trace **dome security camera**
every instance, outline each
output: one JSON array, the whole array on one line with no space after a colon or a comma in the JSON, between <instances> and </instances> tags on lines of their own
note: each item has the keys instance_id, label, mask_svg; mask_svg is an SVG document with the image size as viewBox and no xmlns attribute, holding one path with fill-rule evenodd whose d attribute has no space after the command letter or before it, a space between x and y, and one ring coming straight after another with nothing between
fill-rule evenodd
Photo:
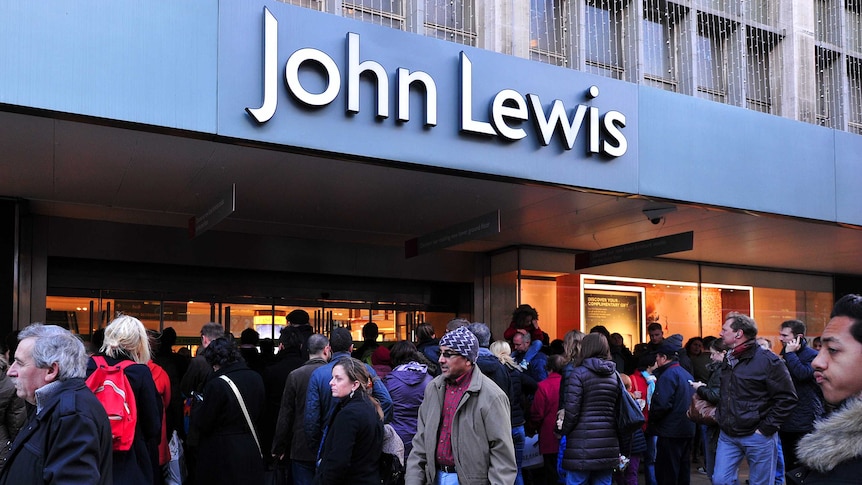
<instances>
[{"instance_id":1,"label":"dome security camera","mask_svg":"<svg viewBox=\"0 0 862 485\"><path fill-rule=\"evenodd\" d=\"M644 209L642 211L645 217L654 225L658 225L664 220L664 216L669 213L674 212L677 210L675 206L662 206L660 207L656 207Z\"/></svg>"}]
</instances>

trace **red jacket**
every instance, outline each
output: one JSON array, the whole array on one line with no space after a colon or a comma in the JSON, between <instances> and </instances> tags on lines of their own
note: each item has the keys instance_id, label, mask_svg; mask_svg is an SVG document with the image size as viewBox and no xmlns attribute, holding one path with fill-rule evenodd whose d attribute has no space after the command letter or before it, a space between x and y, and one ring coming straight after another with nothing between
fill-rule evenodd
<instances>
[{"instance_id":1,"label":"red jacket","mask_svg":"<svg viewBox=\"0 0 862 485\"><path fill-rule=\"evenodd\" d=\"M168 443L168 438L166 434L166 425L165 412L170 401L170 396L171 389L169 377L162 367L150 360L147 364L151 371L157 391L163 402L162 425L161 438L159 444L159 465L163 465L170 461L170 453Z\"/></svg>"},{"instance_id":2,"label":"red jacket","mask_svg":"<svg viewBox=\"0 0 862 485\"><path fill-rule=\"evenodd\" d=\"M555 372L550 372L547 378L539 383L531 409L530 420L539 433L539 449L542 454L554 454L558 452L560 443L554 434L555 424L559 402L559 394L561 379L561 375Z\"/></svg>"},{"instance_id":3,"label":"red jacket","mask_svg":"<svg viewBox=\"0 0 862 485\"><path fill-rule=\"evenodd\" d=\"M645 423L641 429L645 432L649 418L649 405L647 400L648 386L646 380L639 371L637 371L629 376L632 382L632 387L631 392L633 396L636 396L635 391L641 391L641 397L635 399L639 400L642 399L647 403L643 410L643 414L645 419Z\"/></svg>"}]
</instances>

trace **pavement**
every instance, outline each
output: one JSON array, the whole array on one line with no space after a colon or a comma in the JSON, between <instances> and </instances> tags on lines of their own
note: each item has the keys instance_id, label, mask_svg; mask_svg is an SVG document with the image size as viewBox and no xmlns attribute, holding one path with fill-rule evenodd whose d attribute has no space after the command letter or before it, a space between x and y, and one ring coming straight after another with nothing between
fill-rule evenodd
<instances>
[{"instance_id":1,"label":"pavement","mask_svg":"<svg viewBox=\"0 0 862 485\"><path fill-rule=\"evenodd\" d=\"M701 464L697 462L692 462L691 467L691 478L690 485L711 485L711 481L706 474L703 474L697 471L697 468L701 466ZM744 459L740 466L739 475L740 483L745 484L748 477L748 467ZM643 475L639 475L639 484L643 485L645 483Z\"/></svg>"}]
</instances>

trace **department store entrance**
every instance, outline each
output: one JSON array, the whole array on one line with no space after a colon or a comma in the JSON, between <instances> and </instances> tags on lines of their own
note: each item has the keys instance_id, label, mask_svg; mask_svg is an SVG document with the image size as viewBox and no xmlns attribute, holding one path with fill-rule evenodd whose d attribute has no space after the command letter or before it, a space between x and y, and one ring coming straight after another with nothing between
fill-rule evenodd
<instances>
[{"instance_id":1,"label":"department store entrance","mask_svg":"<svg viewBox=\"0 0 862 485\"><path fill-rule=\"evenodd\" d=\"M317 275L303 275L269 272L114 263L57 258L49 264L48 294L46 298L46 323L61 325L86 339L96 330L103 328L119 313L135 316L149 329L159 331L171 326L178 334L178 345L195 346L200 342L200 329L207 321L219 322L237 339L246 328L254 328L262 339L277 340L290 312L298 308L307 311L316 332L327 334L336 326L350 329L356 342L362 341L361 327L371 320L378 325L382 342L412 339L415 326L424 322L431 323L441 335L447 322L456 317L470 318L472 284L427 282Z\"/></svg>"}]
</instances>

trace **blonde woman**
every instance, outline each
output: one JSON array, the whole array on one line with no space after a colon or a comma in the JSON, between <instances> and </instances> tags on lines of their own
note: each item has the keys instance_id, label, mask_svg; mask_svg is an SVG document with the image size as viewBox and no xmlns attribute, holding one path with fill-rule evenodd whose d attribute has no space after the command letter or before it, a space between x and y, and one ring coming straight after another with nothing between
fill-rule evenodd
<instances>
[{"instance_id":1,"label":"blonde woman","mask_svg":"<svg viewBox=\"0 0 862 485\"><path fill-rule=\"evenodd\" d=\"M508 342L503 339L492 343L488 349L501 361L509 376L511 391L510 401L511 405L511 420L513 440L517 467L517 475L515 485L523 485L522 467L526 435L525 431L526 417L522 403L526 395L534 395L538 388L537 382L518 365L511 356L511 348Z\"/></svg>"},{"instance_id":2,"label":"blonde woman","mask_svg":"<svg viewBox=\"0 0 862 485\"><path fill-rule=\"evenodd\" d=\"M130 448L126 451L113 450L113 477L115 483L138 485L152 485L161 482L161 472L158 462L158 447L161 436L162 408L150 369L145 365L150 359L150 350L148 337L144 325L136 318L126 315L120 315L105 328L104 342L101 347L100 352L89 359L87 369L88 376L94 372L98 366L95 358L103 358L107 366L118 366L124 361L134 362L124 368L124 373L133 391L137 416L134 438Z\"/></svg>"}]
</instances>

